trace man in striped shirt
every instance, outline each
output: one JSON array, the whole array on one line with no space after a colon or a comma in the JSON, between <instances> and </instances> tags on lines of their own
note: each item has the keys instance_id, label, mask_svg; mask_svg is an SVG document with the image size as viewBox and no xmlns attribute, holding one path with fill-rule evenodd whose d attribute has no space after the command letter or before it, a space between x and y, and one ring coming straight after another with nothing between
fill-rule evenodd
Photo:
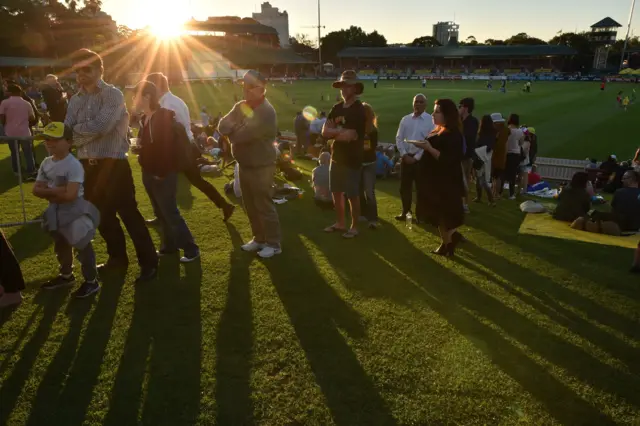
<instances>
[{"instance_id":1,"label":"man in striped shirt","mask_svg":"<svg viewBox=\"0 0 640 426\"><path fill-rule=\"evenodd\" d=\"M77 148L78 157L85 170L85 198L98 207L101 215L99 230L106 243L109 260L104 264L98 266L99 270L124 269L128 266L128 260L124 233L117 215L121 218L134 244L141 271L136 282L148 281L156 277L158 257L152 240L143 218L138 209L132 173L127 158L129 147L127 136L129 117L122 92L115 87L104 82L102 76L104 71L102 59L98 54L87 49L82 49L73 56L73 68L77 75L77 80L80 90L70 100L64 125L72 126L74 133L74 144Z\"/></svg>"}]
</instances>

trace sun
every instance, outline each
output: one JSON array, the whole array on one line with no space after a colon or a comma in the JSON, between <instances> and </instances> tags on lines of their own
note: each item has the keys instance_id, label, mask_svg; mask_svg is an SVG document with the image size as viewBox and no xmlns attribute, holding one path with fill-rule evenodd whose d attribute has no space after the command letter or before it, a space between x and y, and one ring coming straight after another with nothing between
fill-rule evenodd
<instances>
[{"instance_id":1,"label":"sun","mask_svg":"<svg viewBox=\"0 0 640 426\"><path fill-rule=\"evenodd\" d=\"M147 17L148 26L151 33L160 40L169 40L178 38L182 35L184 28L184 24L188 19L168 9L160 9L150 10Z\"/></svg>"}]
</instances>

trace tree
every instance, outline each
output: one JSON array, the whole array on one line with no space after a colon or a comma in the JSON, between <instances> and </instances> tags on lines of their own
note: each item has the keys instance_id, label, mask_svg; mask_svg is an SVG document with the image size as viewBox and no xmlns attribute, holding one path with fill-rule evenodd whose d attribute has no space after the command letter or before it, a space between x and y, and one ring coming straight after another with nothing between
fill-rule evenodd
<instances>
[{"instance_id":1,"label":"tree","mask_svg":"<svg viewBox=\"0 0 640 426\"><path fill-rule=\"evenodd\" d=\"M298 33L293 37L289 37L289 43L292 49L295 53L300 55L305 56L312 58L317 59L317 49L314 42L310 38L307 34Z\"/></svg>"},{"instance_id":2,"label":"tree","mask_svg":"<svg viewBox=\"0 0 640 426\"><path fill-rule=\"evenodd\" d=\"M387 46L387 41L385 37L377 32L367 33L360 27L352 26L347 29L331 32L321 38L323 60L335 61L338 52L343 49L349 47L383 47Z\"/></svg>"},{"instance_id":3,"label":"tree","mask_svg":"<svg viewBox=\"0 0 640 426\"><path fill-rule=\"evenodd\" d=\"M423 36L413 40L410 44L410 46L419 47L436 47L441 46L441 45L438 40L431 36Z\"/></svg>"},{"instance_id":4,"label":"tree","mask_svg":"<svg viewBox=\"0 0 640 426\"><path fill-rule=\"evenodd\" d=\"M461 44L471 45L472 46L477 45L479 44L475 36L471 35L469 36L468 36L464 42L460 43Z\"/></svg>"},{"instance_id":5,"label":"tree","mask_svg":"<svg viewBox=\"0 0 640 426\"><path fill-rule=\"evenodd\" d=\"M532 37L525 33L519 33L509 38L504 41L506 45L544 45L548 43L538 38Z\"/></svg>"},{"instance_id":6,"label":"tree","mask_svg":"<svg viewBox=\"0 0 640 426\"><path fill-rule=\"evenodd\" d=\"M562 45L571 47L577 51L577 54L567 60L571 63L571 68L575 70L584 70L590 68L593 62L593 58L595 53L595 47L591 42L589 38L588 33L584 32L578 33L563 33L560 31L557 35L550 39L548 44L553 45Z\"/></svg>"},{"instance_id":7,"label":"tree","mask_svg":"<svg viewBox=\"0 0 640 426\"><path fill-rule=\"evenodd\" d=\"M506 44L505 41L497 39L493 39L489 38L491 39L486 39L484 42L485 45L494 46L500 45L504 45Z\"/></svg>"}]
</instances>

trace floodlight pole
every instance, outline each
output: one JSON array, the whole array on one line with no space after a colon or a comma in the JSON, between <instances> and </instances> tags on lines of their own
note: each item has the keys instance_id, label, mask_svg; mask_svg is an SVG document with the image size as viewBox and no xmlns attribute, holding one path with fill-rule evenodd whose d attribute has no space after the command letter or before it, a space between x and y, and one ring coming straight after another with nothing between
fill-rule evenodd
<instances>
[{"instance_id":1,"label":"floodlight pole","mask_svg":"<svg viewBox=\"0 0 640 426\"><path fill-rule=\"evenodd\" d=\"M321 17L320 0L317 1L318 11L318 26L317 24L318 32L318 56L319 60L320 70L322 72L323 67L321 49Z\"/></svg>"},{"instance_id":2,"label":"floodlight pole","mask_svg":"<svg viewBox=\"0 0 640 426\"><path fill-rule=\"evenodd\" d=\"M621 60L619 69L621 70L623 67L624 61L624 57L626 50L628 42L632 21L635 4L636 0L632 0L631 4L631 8L629 17L627 30L621 56Z\"/></svg>"}]
</instances>

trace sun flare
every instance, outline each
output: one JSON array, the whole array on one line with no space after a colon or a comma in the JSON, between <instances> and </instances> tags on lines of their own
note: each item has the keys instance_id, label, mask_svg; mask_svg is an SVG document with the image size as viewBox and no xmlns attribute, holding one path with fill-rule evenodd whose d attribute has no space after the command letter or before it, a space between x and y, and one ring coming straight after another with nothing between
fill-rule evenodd
<instances>
[{"instance_id":1,"label":"sun flare","mask_svg":"<svg viewBox=\"0 0 640 426\"><path fill-rule=\"evenodd\" d=\"M147 24L151 33L159 39L166 40L174 39L179 37L182 35L184 28L184 24L189 18L168 8L159 8L155 10L151 9L147 11Z\"/></svg>"}]
</instances>

